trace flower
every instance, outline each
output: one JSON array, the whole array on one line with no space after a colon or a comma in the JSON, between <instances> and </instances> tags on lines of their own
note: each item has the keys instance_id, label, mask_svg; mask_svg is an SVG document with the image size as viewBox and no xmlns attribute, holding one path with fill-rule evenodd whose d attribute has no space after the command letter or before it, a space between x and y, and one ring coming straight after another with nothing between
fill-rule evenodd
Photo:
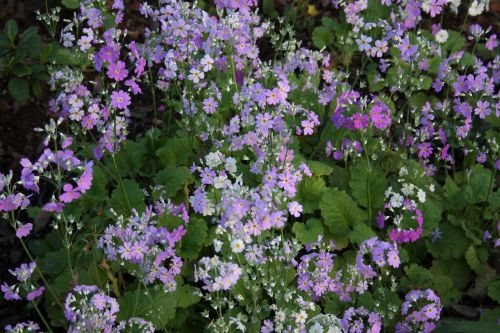
<instances>
[{"instance_id":1,"label":"flower","mask_svg":"<svg viewBox=\"0 0 500 333\"><path fill-rule=\"evenodd\" d=\"M231 248L232 252L237 253L241 253L244 249L244 244L242 240L240 239L236 239L231 242Z\"/></svg>"},{"instance_id":2,"label":"flower","mask_svg":"<svg viewBox=\"0 0 500 333\"><path fill-rule=\"evenodd\" d=\"M124 80L127 76L129 71L125 69L125 64L123 61L119 61L115 63L111 63L108 67L108 69L107 73L108 77L113 79L118 82Z\"/></svg>"},{"instance_id":3,"label":"flower","mask_svg":"<svg viewBox=\"0 0 500 333\"><path fill-rule=\"evenodd\" d=\"M121 89L120 91L113 91L111 95L111 106L118 109L126 109L131 103L130 95Z\"/></svg>"},{"instance_id":4,"label":"flower","mask_svg":"<svg viewBox=\"0 0 500 333\"><path fill-rule=\"evenodd\" d=\"M438 43L445 43L448 39L449 34L448 34L447 30L441 29L435 34L435 38Z\"/></svg>"},{"instance_id":5,"label":"flower","mask_svg":"<svg viewBox=\"0 0 500 333\"><path fill-rule=\"evenodd\" d=\"M293 201L288 204L288 207L290 214L297 218L300 217L302 210L303 212L303 207L297 201Z\"/></svg>"},{"instance_id":6,"label":"flower","mask_svg":"<svg viewBox=\"0 0 500 333\"><path fill-rule=\"evenodd\" d=\"M28 236L31 231L33 227L34 226L30 223L28 223L20 226L16 231L16 237L18 238L22 238Z\"/></svg>"}]
</instances>

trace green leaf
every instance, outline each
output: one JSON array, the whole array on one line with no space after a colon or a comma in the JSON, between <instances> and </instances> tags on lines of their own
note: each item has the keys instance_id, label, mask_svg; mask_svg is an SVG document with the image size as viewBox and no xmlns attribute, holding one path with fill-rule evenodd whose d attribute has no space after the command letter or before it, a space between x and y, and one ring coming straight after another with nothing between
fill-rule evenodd
<instances>
[{"instance_id":1,"label":"green leaf","mask_svg":"<svg viewBox=\"0 0 500 333\"><path fill-rule=\"evenodd\" d=\"M334 43L333 42L334 34L328 28L323 26L320 26L315 28L312 35L312 39L314 46L318 48L318 49L322 49L322 48L330 45Z\"/></svg>"},{"instance_id":2,"label":"green leaf","mask_svg":"<svg viewBox=\"0 0 500 333\"><path fill-rule=\"evenodd\" d=\"M310 169L313 174L317 176L325 176L330 175L333 171L333 167L325 163L317 161L307 161L306 163L307 165Z\"/></svg>"},{"instance_id":3,"label":"green leaf","mask_svg":"<svg viewBox=\"0 0 500 333\"><path fill-rule=\"evenodd\" d=\"M462 257L465 253L470 243L469 239L465 235L463 231L459 228L452 226L448 224L445 224L439 227L442 234L442 237L434 243L427 242L427 246L429 251L434 257L443 259L458 258Z\"/></svg>"},{"instance_id":4,"label":"green leaf","mask_svg":"<svg viewBox=\"0 0 500 333\"><path fill-rule=\"evenodd\" d=\"M162 163L166 166L173 166L190 165L188 163L193 151L188 138L184 137L182 138L173 138L168 141L165 146L157 150L156 153Z\"/></svg>"},{"instance_id":5,"label":"green leaf","mask_svg":"<svg viewBox=\"0 0 500 333\"><path fill-rule=\"evenodd\" d=\"M459 320L455 321L441 320L436 330L432 331L435 333L479 333L477 332L486 333L496 333L499 331L499 327L497 323L487 322L467 321Z\"/></svg>"},{"instance_id":6,"label":"green leaf","mask_svg":"<svg viewBox=\"0 0 500 333\"><path fill-rule=\"evenodd\" d=\"M500 279L498 279L492 283L488 286L488 296L494 300L499 304L500 304Z\"/></svg>"},{"instance_id":7,"label":"green leaf","mask_svg":"<svg viewBox=\"0 0 500 333\"><path fill-rule=\"evenodd\" d=\"M350 226L354 226L361 223L366 220L366 214L359 208L351 197L345 193L334 188L324 193L319 204L322 216L331 233L340 236L347 236L350 231Z\"/></svg>"},{"instance_id":8,"label":"green leaf","mask_svg":"<svg viewBox=\"0 0 500 333\"><path fill-rule=\"evenodd\" d=\"M13 43L18 32L18 25L16 21L12 19L11 19L9 20L8 20L4 28L4 34L7 36L11 43Z\"/></svg>"},{"instance_id":9,"label":"green leaf","mask_svg":"<svg viewBox=\"0 0 500 333\"><path fill-rule=\"evenodd\" d=\"M312 177L307 177L302 180L299 184L297 190L297 199L302 205L305 213L312 213L319 208L319 202L322 196L327 189L325 183L325 181L321 178L313 175Z\"/></svg>"},{"instance_id":10,"label":"green leaf","mask_svg":"<svg viewBox=\"0 0 500 333\"><path fill-rule=\"evenodd\" d=\"M323 226L320 220L316 219L310 219L305 223L297 222L293 224L292 230L300 242L305 245L305 244L312 243L318 241L318 236L323 234L324 232Z\"/></svg>"},{"instance_id":11,"label":"green leaf","mask_svg":"<svg viewBox=\"0 0 500 333\"><path fill-rule=\"evenodd\" d=\"M178 284L177 288L175 292L175 296L177 301L177 304L179 307L186 308L192 305L197 303L200 299L200 297L198 293L198 288L195 287L190 285L182 285L182 286Z\"/></svg>"},{"instance_id":12,"label":"green leaf","mask_svg":"<svg viewBox=\"0 0 500 333\"><path fill-rule=\"evenodd\" d=\"M61 2L63 6L64 6L69 9L78 9L80 6L80 0L62 0Z\"/></svg>"},{"instance_id":13,"label":"green leaf","mask_svg":"<svg viewBox=\"0 0 500 333\"><path fill-rule=\"evenodd\" d=\"M447 40L444 44L444 47L448 50L452 52L456 52L463 49L464 46L466 42L464 37L458 32L452 30L448 30L449 36Z\"/></svg>"},{"instance_id":14,"label":"green leaf","mask_svg":"<svg viewBox=\"0 0 500 333\"><path fill-rule=\"evenodd\" d=\"M384 203L384 195L387 184L384 174L380 168L373 163L369 164L366 160L361 160L353 167L351 175L350 186L352 190L352 194L360 206L367 208L373 215L376 209L382 207Z\"/></svg>"},{"instance_id":15,"label":"green leaf","mask_svg":"<svg viewBox=\"0 0 500 333\"><path fill-rule=\"evenodd\" d=\"M140 212L144 211L145 207L144 200L145 196L140 187L137 183L133 181L125 178L122 182L123 188L119 185L112 193L110 202L110 206L120 213L130 214L130 209L133 208Z\"/></svg>"},{"instance_id":16,"label":"green leaf","mask_svg":"<svg viewBox=\"0 0 500 333\"><path fill-rule=\"evenodd\" d=\"M29 97L29 85L27 80L14 77L9 80L8 87L9 92L14 99L19 102L23 103L27 101Z\"/></svg>"},{"instance_id":17,"label":"green leaf","mask_svg":"<svg viewBox=\"0 0 500 333\"><path fill-rule=\"evenodd\" d=\"M142 287L140 290L129 291L119 298L118 301L120 308L118 315L118 320L126 320L133 317L140 317L152 322L157 329L161 329L165 325L174 318L177 302L174 293L169 293L162 290L157 291L151 288L145 291Z\"/></svg>"},{"instance_id":18,"label":"green leaf","mask_svg":"<svg viewBox=\"0 0 500 333\"><path fill-rule=\"evenodd\" d=\"M364 241L374 236L376 236L375 232L368 226L365 224L359 224L354 227L353 231L350 232L349 237L350 241L356 244L360 244Z\"/></svg>"},{"instance_id":19,"label":"green leaf","mask_svg":"<svg viewBox=\"0 0 500 333\"><path fill-rule=\"evenodd\" d=\"M186 233L182 239L180 248L179 253L182 258L189 260L193 260L197 258L200 251L205 245L207 241L207 236L208 228L206 223L204 219L198 218L191 218L189 222L186 227Z\"/></svg>"},{"instance_id":20,"label":"green leaf","mask_svg":"<svg viewBox=\"0 0 500 333\"><path fill-rule=\"evenodd\" d=\"M487 200L487 196L490 189L490 182L492 178L492 172L481 165L476 165L472 170L466 189L467 196L470 203L477 203L482 202ZM495 185L493 181L492 189Z\"/></svg>"},{"instance_id":21,"label":"green leaf","mask_svg":"<svg viewBox=\"0 0 500 333\"><path fill-rule=\"evenodd\" d=\"M33 73L30 66L22 64L20 64L13 68L12 73L13 74L16 76L20 77L27 76Z\"/></svg>"},{"instance_id":22,"label":"green leaf","mask_svg":"<svg viewBox=\"0 0 500 333\"><path fill-rule=\"evenodd\" d=\"M430 286L433 276L430 270L427 269L416 264L412 264L409 266L404 266L404 270L406 274L406 278L403 283L409 288L416 289L428 287Z\"/></svg>"},{"instance_id":23,"label":"green leaf","mask_svg":"<svg viewBox=\"0 0 500 333\"><path fill-rule=\"evenodd\" d=\"M471 274L472 273L467 264L463 260L459 259L451 259L449 260L434 260L431 269L433 276L437 276L441 275L448 276L453 280L454 288L460 289L466 286L469 282Z\"/></svg>"},{"instance_id":24,"label":"green leaf","mask_svg":"<svg viewBox=\"0 0 500 333\"><path fill-rule=\"evenodd\" d=\"M188 183L192 181L192 177L189 169L185 166L179 167L174 167L170 166L161 171L156 175L154 179L156 184L162 185L164 186L168 196L173 197L181 189Z\"/></svg>"}]
</instances>

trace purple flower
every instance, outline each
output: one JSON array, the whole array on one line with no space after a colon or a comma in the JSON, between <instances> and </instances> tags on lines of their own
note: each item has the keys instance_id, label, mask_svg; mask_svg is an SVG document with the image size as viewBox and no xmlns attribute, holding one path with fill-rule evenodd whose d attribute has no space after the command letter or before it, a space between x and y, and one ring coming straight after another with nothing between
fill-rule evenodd
<instances>
[{"instance_id":1,"label":"purple flower","mask_svg":"<svg viewBox=\"0 0 500 333\"><path fill-rule=\"evenodd\" d=\"M21 298L18 293L11 288L5 281L0 287L0 289L4 294L4 296L5 300L9 301L16 300L21 300Z\"/></svg>"},{"instance_id":2,"label":"purple flower","mask_svg":"<svg viewBox=\"0 0 500 333\"><path fill-rule=\"evenodd\" d=\"M118 91L113 91L111 95L111 106L116 108L119 109L126 109L131 103L131 99L129 94L122 90Z\"/></svg>"}]
</instances>

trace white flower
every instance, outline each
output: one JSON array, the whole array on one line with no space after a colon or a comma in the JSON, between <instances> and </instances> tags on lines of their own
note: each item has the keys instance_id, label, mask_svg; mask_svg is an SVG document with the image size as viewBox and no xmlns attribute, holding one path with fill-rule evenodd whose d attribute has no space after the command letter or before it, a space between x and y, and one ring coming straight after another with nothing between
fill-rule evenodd
<instances>
[{"instance_id":1,"label":"white flower","mask_svg":"<svg viewBox=\"0 0 500 333\"><path fill-rule=\"evenodd\" d=\"M405 196L409 196L414 194L414 190L415 186L413 184L405 183L404 183L402 188L401 191Z\"/></svg>"},{"instance_id":2,"label":"white flower","mask_svg":"<svg viewBox=\"0 0 500 333\"><path fill-rule=\"evenodd\" d=\"M302 310L297 314L295 314L295 318L296 322L300 324L304 324L308 316L307 317L307 313L303 310Z\"/></svg>"},{"instance_id":3,"label":"white flower","mask_svg":"<svg viewBox=\"0 0 500 333\"><path fill-rule=\"evenodd\" d=\"M214 248L215 252L220 252L221 248L223 244L222 241L218 240L219 239L214 239L213 244L214 242Z\"/></svg>"},{"instance_id":4,"label":"white flower","mask_svg":"<svg viewBox=\"0 0 500 333\"><path fill-rule=\"evenodd\" d=\"M396 193L395 192L391 198L390 203L391 207L396 208L398 208L402 206L403 198L400 194Z\"/></svg>"},{"instance_id":5,"label":"white flower","mask_svg":"<svg viewBox=\"0 0 500 333\"><path fill-rule=\"evenodd\" d=\"M236 160L232 157L227 157L225 163L225 170L229 172L231 174L235 174L237 170L236 164Z\"/></svg>"},{"instance_id":6,"label":"white flower","mask_svg":"<svg viewBox=\"0 0 500 333\"><path fill-rule=\"evenodd\" d=\"M216 189L221 189L225 187L226 187L227 183L229 183L227 176L223 175L220 175L216 177L215 176L213 184Z\"/></svg>"},{"instance_id":7,"label":"white flower","mask_svg":"<svg viewBox=\"0 0 500 333\"><path fill-rule=\"evenodd\" d=\"M460 7L461 0L448 0L449 6L450 4L450 8L456 15L458 11L458 9L459 5Z\"/></svg>"},{"instance_id":8,"label":"white flower","mask_svg":"<svg viewBox=\"0 0 500 333\"><path fill-rule=\"evenodd\" d=\"M277 311L275 317L277 322L283 322L286 318L286 316L284 312L280 310L281 311Z\"/></svg>"},{"instance_id":9,"label":"white flower","mask_svg":"<svg viewBox=\"0 0 500 333\"><path fill-rule=\"evenodd\" d=\"M209 168L214 168L221 164L222 163L223 155L219 151L213 152L212 152L205 156L207 166L211 167Z\"/></svg>"},{"instance_id":10,"label":"white flower","mask_svg":"<svg viewBox=\"0 0 500 333\"><path fill-rule=\"evenodd\" d=\"M204 73L201 71L195 68L194 68L190 70L190 74L188 75L188 79L195 83L195 84L200 82L204 77Z\"/></svg>"},{"instance_id":11,"label":"white flower","mask_svg":"<svg viewBox=\"0 0 500 333\"><path fill-rule=\"evenodd\" d=\"M405 167L401 167L400 171L399 172L399 176L402 177L408 175L408 169Z\"/></svg>"},{"instance_id":12,"label":"white flower","mask_svg":"<svg viewBox=\"0 0 500 333\"><path fill-rule=\"evenodd\" d=\"M203 71L206 72L210 71L211 70L213 66L212 65L214 64L214 60L209 56L211 55L206 55L201 59L200 63L203 67Z\"/></svg>"},{"instance_id":13,"label":"white flower","mask_svg":"<svg viewBox=\"0 0 500 333\"><path fill-rule=\"evenodd\" d=\"M424 203L426 200L426 194L423 190L419 189L417 193L418 200L422 203Z\"/></svg>"},{"instance_id":14,"label":"white flower","mask_svg":"<svg viewBox=\"0 0 500 333\"><path fill-rule=\"evenodd\" d=\"M309 332L310 333L323 333L323 328L319 323L315 323L314 325L310 327Z\"/></svg>"},{"instance_id":15,"label":"white flower","mask_svg":"<svg viewBox=\"0 0 500 333\"><path fill-rule=\"evenodd\" d=\"M244 249L244 242L240 239L236 239L231 242L231 249L233 253L241 253Z\"/></svg>"},{"instance_id":16,"label":"white flower","mask_svg":"<svg viewBox=\"0 0 500 333\"><path fill-rule=\"evenodd\" d=\"M470 16L477 16L481 14L484 10L485 9L485 5L482 1L474 0L469 8L468 12Z\"/></svg>"},{"instance_id":17,"label":"white flower","mask_svg":"<svg viewBox=\"0 0 500 333\"><path fill-rule=\"evenodd\" d=\"M448 39L449 35L447 31L447 30L442 29L436 33L435 38L438 43L445 43Z\"/></svg>"}]
</instances>

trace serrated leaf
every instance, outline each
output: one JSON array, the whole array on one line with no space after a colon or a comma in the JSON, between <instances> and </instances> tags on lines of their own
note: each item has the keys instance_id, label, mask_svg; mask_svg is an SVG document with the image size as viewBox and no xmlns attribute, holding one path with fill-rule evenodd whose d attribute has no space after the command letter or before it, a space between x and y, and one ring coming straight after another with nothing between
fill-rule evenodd
<instances>
[{"instance_id":1,"label":"serrated leaf","mask_svg":"<svg viewBox=\"0 0 500 333\"><path fill-rule=\"evenodd\" d=\"M492 172L481 165L476 165L472 170L466 189L467 196L470 203L477 203L482 202L487 200L487 196L490 189L490 182L492 178ZM491 185L494 186L494 183Z\"/></svg>"},{"instance_id":2,"label":"serrated leaf","mask_svg":"<svg viewBox=\"0 0 500 333\"><path fill-rule=\"evenodd\" d=\"M167 324L170 320L174 318L177 302L174 294L166 292L163 290L156 291L150 287L146 292L143 287L139 290L129 291L119 298L118 301L120 308L118 315L118 320L126 320L133 317L139 317L152 322L157 329L160 329Z\"/></svg>"},{"instance_id":3,"label":"serrated leaf","mask_svg":"<svg viewBox=\"0 0 500 333\"><path fill-rule=\"evenodd\" d=\"M175 296L177 300L177 304L179 307L186 308L192 305L197 303L200 299L200 297L197 292L198 288L195 287L190 285L178 285L176 290L175 292Z\"/></svg>"},{"instance_id":4,"label":"serrated leaf","mask_svg":"<svg viewBox=\"0 0 500 333\"><path fill-rule=\"evenodd\" d=\"M305 223L297 222L293 224L292 230L300 242L305 245L305 244L312 243L318 241L318 236L323 234L324 232L323 226L320 220L316 219L310 219Z\"/></svg>"},{"instance_id":5,"label":"serrated leaf","mask_svg":"<svg viewBox=\"0 0 500 333\"><path fill-rule=\"evenodd\" d=\"M305 213L312 213L319 208L319 202L322 196L327 189L325 183L325 182L322 178L315 176L304 178L299 184L297 190L297 199L302 205Z\"/></svg>"},{"instance_id":6,"label":"serrated leaf","mask_svg":"<svg viewBox=\"0 0 500 333\"><path fill-rule=\"evenodd\" d=\"M361 223L366 220L366 215L364 211L360 209L349 195L334 188L324 193L319 204L320 210L326 226L327 226L332 234L339 236L347 236L350 231L350 226L354 226Z\"/></svg>"},{"instance_id":7,"label":"serrated leaf","mask_svg":"<svg viewBox=\"0 0 500 333\"><path fill-rule=\"evenodd\" d=\"M119 185L113 190L110 201L110 206L120 213L130 214L130 209L133 208L140 212L144 211L145 207L144 200L145 196L139 185L135 182L125 178L122 182L122 186Z\"/></svg>"},{"instance_id":8,"label":"serrated leaf","mask_svg":"<svg viewBox=\"0 0 500 333\"><path fill-rule=\"evenodd\" d=\"M354 227L353 231L350 232L349 237L350 241L356 244L360 244L364 241L374 236L376 236L375 232L368 226L365 224L359 224L355 226Z\"/></svg>"},{"instance_id":9,"label":"serrated leaf","mask_svg":"<svg viewBox=\"0 0 500 333\"><path fill-rule=\"evenodd\" d=\"M333 38L334 34L328 28L323 26L320 26L315 28L312 35L312 39L314 46L318 48L318 49L322 49L324 47L331 45L333 42Z\"/></svg>"},{"instance_id":10,"label":"serrated leaf","mask_svg":"<svg viewBox=\"0 0 500 333\"><path fill-rule=\"evenodd\" d=\"M193 260L197 258L199 253L203 247L206 243L207 239L207 234L208 228L206 223L204 219L198 218L191 218L189 222L186 226L186 233L182 239L180 248L179 253L182 258L189 260Z\"/></svg>"},{"instance_id":11,"label":"serrated leaf","mask_svg":"<svg viewBox=\"0 0 500 333\"><path fill-rule=\"evenodd\" d=\"M310 169L313 174L317 176L325 176L330 175L333 171L333 167L325 163L317 161L307 161L306 163L307 165Z\"/></svg>"},{"instance_id":12,"label":"serrated leaf","mask_svg":"<svg viewBox=\"0 0 500 333\"><path fill-rule=\"evenodd\" d=\"M387 182L383 173L379 167L373 163L369 164L366 160L360 160L354 167L351 172L350 186L352 191L352 194L360 206L367 208L372 214L372 216L376 209L382 207L384 203L384 194L387 186Z\"/></svg>"},{"instance_id":13,"label":"serrated leaf","mask_svg":"<svg viewBox=\"0 0 500 333\"><path fill-rule=\"evenodd\" d=\"M462 257L469 246L470 242L461 229L447 224L443 224L440 229L442 235L440 239L439 239L433 243L429 242L427 243L427 247L429 251L434 257L443 259L458 258Z\"/></svg>"},{"instance_id":14,"label":"serrated leaf","mask_svg":"<svg viewBox=\"0 0 500 333\"><path fill-rule=\"evenodd\" d=\"M154 180L156 184L164 186L167 193L168 197L172 197L188 183L192 181L192 177L190 171L187 167L174 167L170 166L161 171L155 176Z\"/></svg>"}]
</instances>

